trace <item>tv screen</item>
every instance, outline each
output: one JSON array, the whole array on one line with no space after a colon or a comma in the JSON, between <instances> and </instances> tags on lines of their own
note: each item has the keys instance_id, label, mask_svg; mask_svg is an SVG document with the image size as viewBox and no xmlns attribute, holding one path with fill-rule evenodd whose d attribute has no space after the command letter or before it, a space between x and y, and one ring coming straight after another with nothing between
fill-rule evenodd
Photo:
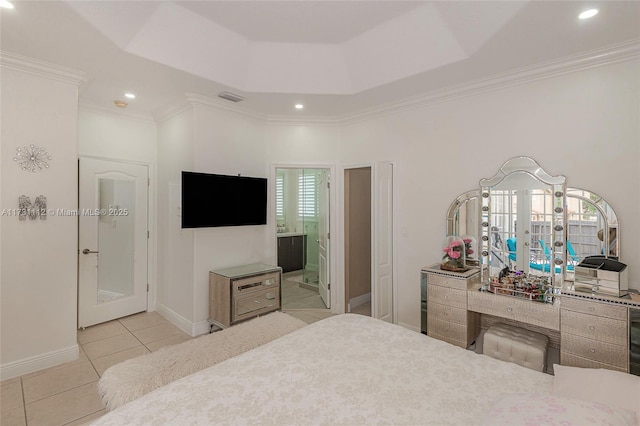
<instances>
[{"instance_id":1,"label":"tv screen","mask_svg":"<svg viewBox=\"0 0 640 426\"><path fill-rule=\"evenodd\" d=\"M229 226L262 225L267 224L267 179L251 177L198 173L182 171L182 228L218 227Z\"/></svg>"}]
</instances>

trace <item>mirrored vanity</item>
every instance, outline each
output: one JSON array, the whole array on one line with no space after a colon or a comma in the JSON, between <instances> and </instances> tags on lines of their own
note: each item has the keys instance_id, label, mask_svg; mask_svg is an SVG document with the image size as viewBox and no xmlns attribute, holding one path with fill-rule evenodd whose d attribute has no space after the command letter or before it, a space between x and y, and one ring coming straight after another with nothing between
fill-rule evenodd
<instances>
[{"instance_id":1,"label":"mirrored vanity","mask_svg":"<svg viewBox=\"0 0 640 426\"><path fill-rule=\"evenodd\" d=\"M504 322L547 335L551 346L559 350L561 364L583 367L604 368L640 374L640 301L631 299L627 294L626 269L620 249L621 228L618 217L610 204L600 195L572 185L564 176L548 174L533 158L517 157L505 162L493 177L481 179L478 188L463 193L454 200L447 213L446 236L474 236L477 241L476 257L468 262L469 269L464 272L445 271L437 263L422 270L422 332L462 347L468 347L482 330L497 322Z\"/></svg>"}]
</instances>

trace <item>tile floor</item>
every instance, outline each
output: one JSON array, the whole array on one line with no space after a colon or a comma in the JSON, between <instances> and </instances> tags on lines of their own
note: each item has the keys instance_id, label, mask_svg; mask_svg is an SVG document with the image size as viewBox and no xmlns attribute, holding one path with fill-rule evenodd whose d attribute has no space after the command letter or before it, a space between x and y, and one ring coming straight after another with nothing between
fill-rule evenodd
<instances>
[{"instance_id":1,"label":"tile floor","mask_svg":"<svg viewBox=\"0 0 640 426\"><path fill-rule=\"evenodd\" d=\"M97 383L101 374L110 366L130 358L154 351L164 346L180 343L192 338L154 312L145 312L91 327L78 331L78 342L80 346L80 356L78 360L15 378L0 382L0 425L5 426L21 425L35 426L42 425L53 426L86 424L103 415L105 410L97 391ZM308 323L314 322L332 315L328 310L295 310L287 313Z\"/></svg>"},{"instance_id":2,"label":"tile floor","mask_svg":"<svg viewBox=\"0 0 640 426\"><path fill-rule=\"evenodd\" d=\"M292 309L327 309L317 290L313 290L304 285L287 278L299 276L301 271L294 271L284 274L283 274L281 287L282 295L282 306L283 310Z\"/></svg>"}]
</instances>

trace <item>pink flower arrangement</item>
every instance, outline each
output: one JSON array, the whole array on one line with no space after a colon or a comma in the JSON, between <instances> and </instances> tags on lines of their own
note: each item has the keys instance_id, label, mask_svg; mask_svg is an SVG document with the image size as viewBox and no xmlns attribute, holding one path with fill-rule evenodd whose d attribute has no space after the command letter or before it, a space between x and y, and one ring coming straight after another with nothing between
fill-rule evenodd
<instances>
[{"instance_id":1,"label":"pink flower arrangement","mask_svg":"<svg viewBox=\"0 0 640 426\"><path fill-rule=\"evenodd\" d=\"M471 256L474 252L474 251L472 247L473 240L469 238L465 238L467 239L463 239L463 240L465 247L465 254L466 258L471 258Z\"/></svg>"},{"instance_id":2,"label":"pink flower arrangement","mask_svg":"<svg viewBox=\"0 0 640 426\"><path fill-rule=\"evenodd\" d=\"M442 265L455 269L460 269L465 267L465 264L463 255L466 254L462 251L465 250L466 252L466 243L459 239L453 239L443 250L445 253L442 260Z\"/></svg>"}]
</instances>

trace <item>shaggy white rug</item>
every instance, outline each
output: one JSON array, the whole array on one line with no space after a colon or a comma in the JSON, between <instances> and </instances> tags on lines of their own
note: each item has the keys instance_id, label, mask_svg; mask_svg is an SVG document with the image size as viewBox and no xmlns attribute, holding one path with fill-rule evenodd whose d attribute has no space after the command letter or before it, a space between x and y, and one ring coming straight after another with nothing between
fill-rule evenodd
<instances>
[{"instance_id":1,"label":"shaggy white rug","mask_svg":"<svg viewBox=\"0 0 640 426\"><path fill-rule=\"evenodd\" d=\"M199 337L183 343L162 348L155 352L127 360L108 368L99 380L98 390L107 410L113 410L157 388L234 356L259 346L305 326L305 322L281 312L274 312L267 315L256 318L217 332Z\"/></svg>"}]
</instances>

